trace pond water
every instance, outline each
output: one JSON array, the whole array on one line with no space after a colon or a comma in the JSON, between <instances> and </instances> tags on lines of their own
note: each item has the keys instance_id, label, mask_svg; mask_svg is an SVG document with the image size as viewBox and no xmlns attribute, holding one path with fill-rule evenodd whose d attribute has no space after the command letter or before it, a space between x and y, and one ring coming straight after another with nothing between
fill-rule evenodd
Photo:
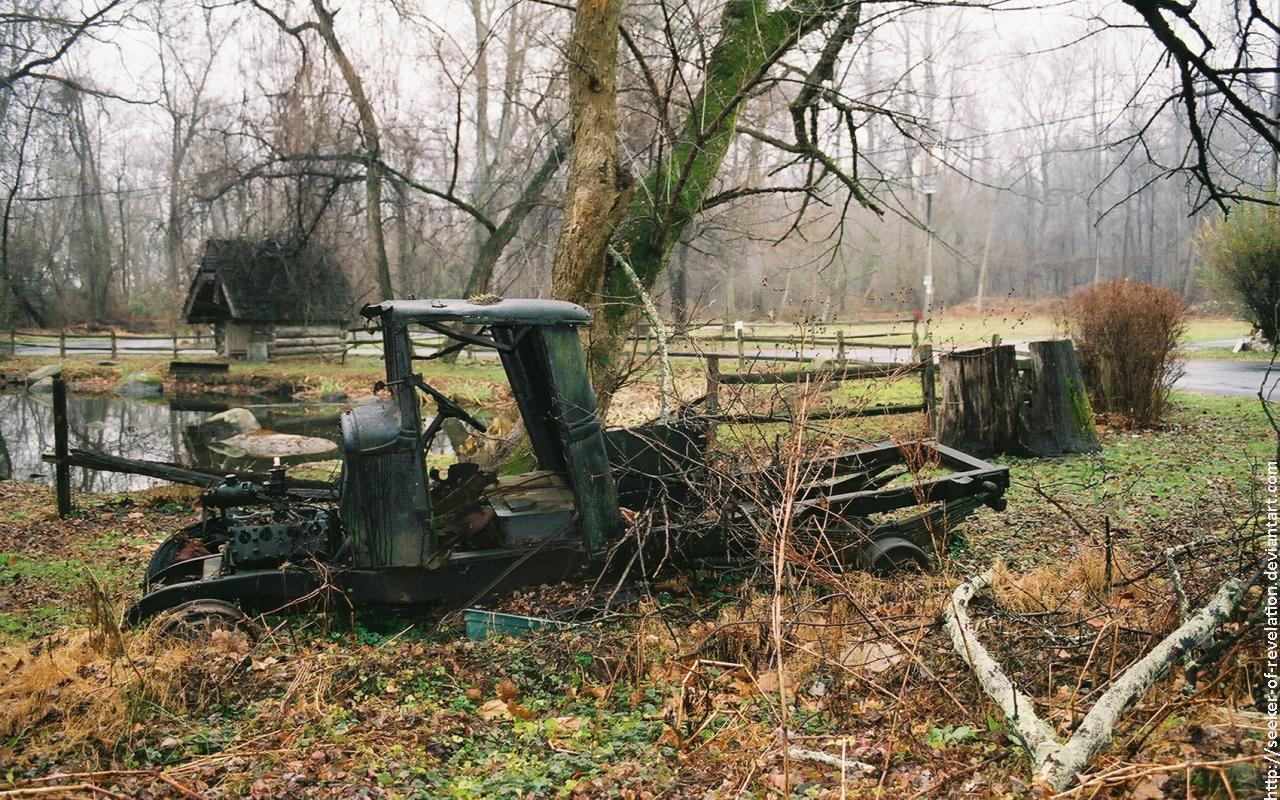
<instances>
[{"instance_id":1,"label":"pond water","mask_svg":"<svg viewBox=\"0 0 1280 800\"><path fill-rule=\"evenodd\" d=\"M129 458L233 470L262 468L266 465L227 460L204 446L198 433L199 425L211 416L232 407L249 408L264 428L278 432L323 438L341 445L337 418L343 407L331 404L262 404L256 397L241 403L220 398L215 402L176 400L172 402L111 397L71 397L67 397L69 447ZM11 479L53 485L54 465L43 462L41 456L54 450L52 396L19 392L0 392L0 479ZM71 468L73 492L109 492L132 491L165 483L145 476ZM431 452L445 454L454 452L449 438L442 433L433 444ZM340 458L340 450L324 457Z\"/></svg>"}]
</instances>

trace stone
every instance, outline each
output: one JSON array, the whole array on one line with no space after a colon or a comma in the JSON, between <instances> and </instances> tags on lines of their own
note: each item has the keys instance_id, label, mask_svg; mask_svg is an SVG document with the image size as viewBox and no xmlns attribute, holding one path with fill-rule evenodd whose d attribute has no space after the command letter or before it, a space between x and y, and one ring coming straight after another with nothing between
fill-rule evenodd
<instances>
[{"instance_id":1,"label":"stone","mask_svg":"<svg viewBox=\"0 0 1280 800\"><path fill-rule=\"evenodd\" d=\"M27 388L28 392L34 394L52 394L53 390L53 377L45 377L39 379L33 383L29 379Z\"/></svg>"},{"instance_id":2,"label":"stone","mask_svg":"<svg viewBox=\"0 0 1280 800\"><path fill-rule=\"evenodd\" d=\"M261 428L260 423L252 412L244 408L232 408L214 415L205 420L200 426L200 432L203 438L208 441L222 441L238 435L249 433Z\"/></svg>"},{"instance_id":3,"label":"stone","mask_svg":"<svg viewBox=\"0 0 1280 800\"><path fill-rule=\"evenodd\" d=\"M45 365L30 373L27 377L27 382L29 385L37 382L45 378L51 378L61 376L61 364Z\"/></svg>"},{"instance_id":4,"label":"stone","mask_svg":"<svg viewBox=\"0 0 1280 800\"><path fill-rule=\"evenodd\" d=\"M1247 339L1241 339L1235 345L1232 352L1235 353L1248 352L1253 350L1253 343Z\"/></svg>"},{"instance_id":5,"label":"stone","mask_svg":"<svg viewBox=\"0 0 1280 800\"><path fill-rule=\"evenodd\" d=\"M348 397L347 393L343 391L335 391L323 394L321 398L322 402L329 403L343 403L347 401Z\"/></svg>"},{"instance_id":6,"label":"stone","mask_svg":"<svg viewBox=\"0 0 1280 800\"><path fill-rule=\"evenodd\" d=\"M125 378L114 388L114 393L122 397L138 398L159 397L163 395L163 380L158 376L154 376L145 372L139 372Z\"/></svg>"}]
</instances>

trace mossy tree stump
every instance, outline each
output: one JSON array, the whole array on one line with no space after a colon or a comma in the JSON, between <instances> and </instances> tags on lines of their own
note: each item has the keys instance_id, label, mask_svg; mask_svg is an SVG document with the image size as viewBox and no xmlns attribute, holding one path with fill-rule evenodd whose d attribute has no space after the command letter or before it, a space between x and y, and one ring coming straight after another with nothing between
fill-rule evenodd
<instances>
[{"instance_id":1,"label":"mossy tree stump","mask_svg":"<svg viewBox=\"0 0 1280 800\"><path fill-rule=\"evenodd\" d=\"M1042 456L1095 452L1100 449L1092 411L1078 358L1071 340L1050 340L1030 343L1031 369L1027 383L1030 393L1030 401L1024 409L1023 428L1023 444L1033 455Z\"/></svg>"}]
</instances>

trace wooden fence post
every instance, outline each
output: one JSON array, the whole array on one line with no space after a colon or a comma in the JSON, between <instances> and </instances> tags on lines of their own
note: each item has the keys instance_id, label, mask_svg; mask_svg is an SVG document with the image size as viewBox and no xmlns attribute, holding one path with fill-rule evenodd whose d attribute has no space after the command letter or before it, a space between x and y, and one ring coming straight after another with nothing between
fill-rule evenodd
<instances>
[{"instance_id":1,"label":"wooden fence post","mask_svg":"<svg viewBox=\"0 0 1280 800\"><path fill-rule=\"evenodd\" d=\"M843 329L838 329L836 333L837 341L837 359L840 363L844 363L846 359L845 341Z\"/></svg>"},{"instance_id":2,"label":"wooden fence post","mask_svg":"<svg viewBox=\"0 0 1280 800\"><path fill-rule=\"evenodd\" d=\"M708 355L706 359L707 365L707 371L706 410L709 415L719 414L719 390L720 386L719 355Z\"/></svg>"},{"instance_id":3,"label":"wooden fence post","mask_svg":"<svg viewBox=\"0 0 1280 800\"><path fill-rule=\"evenodd\" d=\"M744 329L740 326L735 326L735 335L737 347L738 368L740 372L744 367Z\"/></svg>"},{"instance_id":4,"label":"wooden fence post","mask_svg":"<svg viewBox=\"0 0 1280 800\"><path fill-rule=\"evenodd\" d=\"M932 346L927 344L917 346L914 351L916 360L922 364L921 373L922 403L923 403L926 422L926 436L937 432L937 398Z\"/></svg>"},{"instance_id":5,"label":"wooden fence post","mask_svg":"<svg viewBox=\"0 0 1280 800\"><path fill-rule=\"evenodd\" d=\"M118 358L118 350L117 333L113 329L111 332L111 358L114 360Z\"/></svg>"},{"instance_id":6,"label":"wooden fence post","mask_svg":"<svg viewBox=\"0 0 1280 800\"><path fill-rule=\"evenodd\" d=\"M9 349L10 355L16 355L16 329L11 328L10 335L10 347Z\"/></svg>"},{"instance_id":7,"label":"wooden fence post","mask_svg":"<svg viewBox=\"0 0 1280 800\"><path fill-rule=\"evenodd\" d=\"M60 377L54 377L52 381L53 387L53 407L55 442L55 474L57 507L61 518L66 518L72 510L68 456L68 423L66 403L66 389L64 380Z\"/></svg>"},{"instance_id":8,"label":"wooden fence post","mask_svg":"<svg viewBox=\"0 0 1280 800\"><path fill-rule=\"evenodd\" d=\"M178 344L178 334L175 329L172 335L172 350L173 358L177 358L179 353Z\"/></svg>"},{"instance_id":9,"label":"wooden fence post","mask_svg":"<svg viewBox=\"0 0 1280 800\"><path fill-rule=\"evenodd\" d=\"M65 330L60 330L59 341L60 358L66 358L66 335Z\"/></svg>"}]
</instances>

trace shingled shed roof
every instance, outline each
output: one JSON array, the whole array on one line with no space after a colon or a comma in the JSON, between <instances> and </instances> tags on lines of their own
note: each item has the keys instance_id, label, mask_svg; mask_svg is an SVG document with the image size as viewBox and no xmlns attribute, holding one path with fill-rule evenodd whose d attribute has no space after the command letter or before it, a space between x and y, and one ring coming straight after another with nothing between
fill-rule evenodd
<instances>
[{"instance_id":1,"label":"shingled shed roof","mask_svg":"<svg viewBox=\"0 0 1280 800\"><path fill-rule=\"evenodd\" d=\"M184 315L188 323L213 323L226 321L299 324L336 322L353 316L354 303L349 285L341 269L328 254L311 247L298 249L277 240L213 239L207 241L199 270L193 281L185 304Z\"/></svg>"}]
</instances>

